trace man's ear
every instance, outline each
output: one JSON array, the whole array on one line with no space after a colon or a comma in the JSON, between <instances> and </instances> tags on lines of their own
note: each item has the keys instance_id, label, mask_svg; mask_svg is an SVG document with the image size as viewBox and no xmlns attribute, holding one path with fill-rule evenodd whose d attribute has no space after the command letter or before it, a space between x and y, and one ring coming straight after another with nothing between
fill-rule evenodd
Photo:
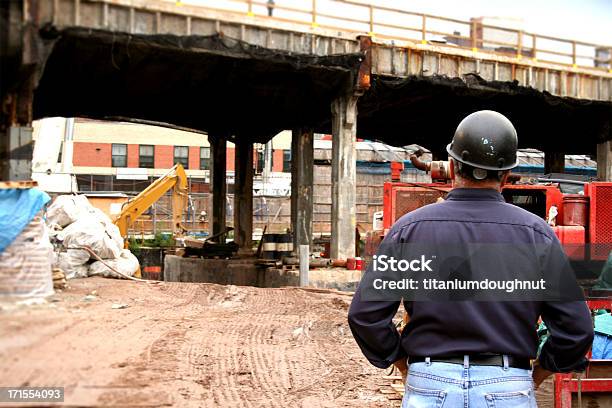
<instances>
[{"instance_id":1,"label":"man's ear","mask_svg":"<svg viewBox=\"0 0 612 408\"><path fill-rule=\"evenodd\" d=\"M453 158L449 157L449 178L451 182L453 182L455 178L455 164Z\"/></svg>"}]
</instances>

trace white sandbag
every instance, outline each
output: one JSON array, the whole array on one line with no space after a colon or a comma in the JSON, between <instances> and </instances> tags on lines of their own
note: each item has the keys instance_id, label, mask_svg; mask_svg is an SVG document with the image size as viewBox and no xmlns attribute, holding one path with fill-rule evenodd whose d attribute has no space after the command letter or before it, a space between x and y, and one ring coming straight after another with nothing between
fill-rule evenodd
<instances>
[{"instance_id":1,"label":"white sandbag","mask_svg":"<svg viewBox=\"0 0 612 408\"><path fill-rule=\"evenodd\" d=\"M4 251L0 253L0 297L42 297L54 294L52 276L53 249L51 244L42 218L37 216L30 223Z\"/></svg>"},{"instance_id":2,"label":"white sandbag","mask_svg":"<svg viewBox=\"0 0 612 408\"><path fill-rule=\"evenodd\" d=\"M47 223L50 225L56 224L62 227L64 227L74 222L82 216L88 213L93 208L87 199L84 195L62 195L57 197L47 210Z\"/></svg>"},{"instance_id":3,"label":"white sandbag","mask_svg":"<svg viewBox=\"0 0 612 408\"><path fill-rule=\"evenodd\" d=\"M121 254L118 259L105 260L106 263L118 271L128 276L134 276L140 267L138 260L129 250L125 249L121 251ZM89 274L90 276L97 275L101 275L107 277L121 278L100 261L96 261L90 265Z\"/></svg>"},{"instance_id":4,"label":"white sandbag","mask_svg":"<svg viewBox=\"0 0 612 408\"><path fill-rule=\"evenodd\" d=\"M119 229L105 213L101 210L92 206L92 210L90 213L104 225L107 233L117 244L120 248L124 248L124 241Z\"/></svg>"},{"instance_id":5,"label":"white sandbag","mask_svg":"<svg viewBox=\"0 0 612 408\"><path fill-rule=\"evenodd\" d=\"M65 252L60 252L57 256L58 260L56 266L62 270L66 276L66 279L81 278L88 276L89 267L86 263L89 261L90 257L89 253L83 250L75 249L69 249Z\"/></svg>"},{"instance_id":6,"label":"white sandbag","mask_svg":"<svg viewBox=\"0 0 612 408\"><path fill-rule=\"evenodd\" d=\"M58 233L57 238L62 241L66 248L85 246L89 246L98 256L104 259L113 259L119 257L122 249L118 242L110 236L103 222L90 215L81 218L69 225L62 231Z\"/></svg>"},{"instance_id":7,"label":"white sandbag","mask_svg":"<svg viewBox=\"0 0 612 408\"><path fill-rule=\"evenodd\" d=\"M118 228L104 212L92 205L84 195L66 195L58 197L48 210L47 222L50 227L54 229L55 238L63 243L63 247L74 251L76 247L87 246L102 259L114 259L120 257L124 244L123 239ZM89 260L89 255L85 258L86 251L76 250L81 251L63 255L59 267L70 277L86 276L86 268L81 267ZM58 231L60 225L64 230Z\"/></svg>"}]
</instances>

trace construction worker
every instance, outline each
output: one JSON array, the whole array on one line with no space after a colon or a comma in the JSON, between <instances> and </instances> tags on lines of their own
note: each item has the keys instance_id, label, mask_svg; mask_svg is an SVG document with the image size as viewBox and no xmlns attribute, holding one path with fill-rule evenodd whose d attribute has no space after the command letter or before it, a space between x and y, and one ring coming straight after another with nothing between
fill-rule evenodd
<instances>
[{"instance_id":1,"label":"construction worker","mask_svg":"<svg viewBox=\"0 0 612 408\"><path fill-rule=\"evenodd\" d=\"M267 5L268 15L269 17L273 16L273 14L275 6L275 1L273 0L267 0L266 7Z\"/></svg>"},{"instance_id":2,"label":"construction worker","mask_svg":"<svg viewBox=\"0 0 612 408\"><path fill-rule=\"evenodd\" d=\"M384 368L394 364L407 378L402 407L536 407L534 391L551 373L583 370L587 363L585 356L593 341L593 323L585 301L438 301L402 301L409 318L406 327L399 334L392 321L400 305L400 300L378 301L365 300L361 289L372 270L368 269L352 301L348 317L353 336L366 357L375 367ZM424 243L462 245L472 243L483 243L537 246L543 244L552 248L545 262L536 261L526 265L499 264L499 269L511 270L516 267L539 270L543 264L562 269L569 264L552 229L544 220L516 206L506 203L500 191L511 169L517 165L517 133L511 122L502 114L492 111L478 111L464 118L447 148L452 169L453 187L445 201L425 206L401 217L385 236L383 244ZM535 362L538 345L536 325L540 316L550 330L550 335Z\"/></svg>"}]
</instances>

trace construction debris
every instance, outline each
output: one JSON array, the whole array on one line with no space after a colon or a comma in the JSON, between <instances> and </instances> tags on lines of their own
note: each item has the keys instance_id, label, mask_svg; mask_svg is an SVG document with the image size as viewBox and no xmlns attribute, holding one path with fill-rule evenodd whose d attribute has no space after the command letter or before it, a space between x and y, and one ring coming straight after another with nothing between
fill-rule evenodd
<instances>
[{"instance_id":1,"label":"construction debris","mask_svg":"<svg viewBox=\"0 0 612 408\"><path fill-rule=\"evenodd\" d=\"M63 271L67 271L66 278L69 279L87 277L88 275L88 262L90 258L89 254L86 251L78 249L69 249L65 252L61 252L57 253L57 259L56 266Z\"/></svg>"},{"instance_id":2,"label":"construction debris","mask_svg":"<svg viewBox=\"0 0 612 408\"><path fill-rule=\"evenodd\" d=\"M119 277L115 271L117 271L124 275L130 276L134 276L140 267L138 260L128 249L122 249L120 256L115 259L109 259L104 262L100 261L96 261L91 264L89 268L89 276L100 275L107 277Z\"/></svg>"},{"instance_id":3,"label":"construction debris","mask_svg":"<svg viewBox=\"0 0 612 408\"><path fill-rule=\"evenodd\" d=\"M67 282L66 277L62 269L58 268L53 268L52 273L53 285L54 289L65 289L67 285Z\"/></svg>"},{"instance_id":4,"label":"construction debris","mask_svg":"<svg viewBox=\"0 0 612 408\"><path fill-rule=\"evenodd\" d=\"M48 210L47 223L51 231L52 241L57 253L56 266L64 271L68 279L99 275L107 277L132 277L140 271L138 260L129 250L123 248L124 242L118 228L105 213L91 205L87 198L82 195L66 195L58 196Z\"/></svg>"},{"instance_id":5,"label":"construction debris","mask_svg":"<svg viewBox=\"0 0 612 408\"><path fill-rule=\"evenodd\" d=\"M111 305L111 309L125 309L129 307L129 305L125 304L124 304L115 303Z\"/></svg>"},{"instance_id":6,"label":"construction debris","mask_svg":"<svg viewBox=\"0 0 612 408\"><path fill-rule=\"evenodd\" d=\"M86 209L90 206L89 202L84 195L59 195L54 201L47 211L47 223L50 225L56 224L63 228L76 221L88 212Z\"/></svg>"}]
</instances>

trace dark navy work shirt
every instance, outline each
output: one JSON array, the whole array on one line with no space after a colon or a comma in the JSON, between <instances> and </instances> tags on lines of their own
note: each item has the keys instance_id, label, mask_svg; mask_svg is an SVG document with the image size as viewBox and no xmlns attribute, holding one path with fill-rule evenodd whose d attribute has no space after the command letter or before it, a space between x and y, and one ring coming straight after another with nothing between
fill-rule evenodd
<instances>
[{"instance_id":1,"label":"dark navy work shirt","mask_svg":"<svg viewBox=\"0 0 612 408\"><path fill-rule=\"evenodd\" d=\"M531 301L484 302L466 301L447 302L429 301L403 302L410 319L400 336L392 321L400 305L400 301L364 301L357 289L349 310L349 324L355 339L367 359L375 366L385 368L401 358L408 356L432 357L492 353L532 359L536 357L538 345L536 326L540 315L551 333L538 359L542 367L555 372L567 372L581 366L593 340L593 325L590 313L584 301L561 302ZM499 192L491 189L452 189L445 202L428 205L405 215L396 222L382 243L430 242L455 242L527 244L547 244L561 247L557 237L545 221L523 209L507 203ZM567 259L561 249L548 261L553 265L567 265Z\"/></svg>"}]
</instances>

